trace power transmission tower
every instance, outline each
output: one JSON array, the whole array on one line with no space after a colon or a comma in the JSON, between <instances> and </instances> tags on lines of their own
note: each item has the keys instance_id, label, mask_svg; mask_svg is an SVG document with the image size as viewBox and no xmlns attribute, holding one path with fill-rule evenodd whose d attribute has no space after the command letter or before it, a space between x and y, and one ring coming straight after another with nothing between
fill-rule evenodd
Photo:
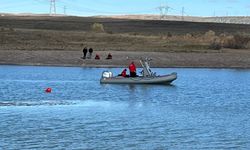
<instances>
[{"instance_id":1,"label":"power transmission tower","mask_svg":"<svg viewBox=\"0 0 250 150\"><path fill-rule=\"evenodd\" d=\"M52 15L56 15L56 0L50 0L50 13L51 17Z\"/></svg>"},{"instance_id":2,"label":"power transmission tower","mask_svg":"<svg viewBox=\"0 0 250 150\"><path fill-rule=\"evenodd\" d=\"M169 10L170 8L172 8L167 5L162 5L156 8L160 11L160 19L165 19L167 15Z\"/></svg>"}]
</instances>

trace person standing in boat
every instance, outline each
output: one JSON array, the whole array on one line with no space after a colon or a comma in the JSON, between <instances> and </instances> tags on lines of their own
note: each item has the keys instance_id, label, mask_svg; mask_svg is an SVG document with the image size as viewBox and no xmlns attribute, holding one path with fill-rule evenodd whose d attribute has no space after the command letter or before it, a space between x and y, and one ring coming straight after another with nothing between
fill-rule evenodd
<instances>
[{"instance_id":1,"label":"person standing in boat","mask_svg":"<svg viewBox=\"0 0 250 150\"><path fill-rule=\"evenodd\" d=\"M130 73L130 77L136 77L137 76L136 73L136 67L133 61L132 61L130 65L129 66Z\"/></svg>"}]
</instances>

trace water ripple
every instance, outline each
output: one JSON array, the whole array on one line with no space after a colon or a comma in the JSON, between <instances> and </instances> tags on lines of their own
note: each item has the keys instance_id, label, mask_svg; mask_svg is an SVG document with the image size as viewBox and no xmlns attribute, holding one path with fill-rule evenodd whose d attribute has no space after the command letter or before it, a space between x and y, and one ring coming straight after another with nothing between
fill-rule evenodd
<instances>
[{"instance_id":1,"label":"water ripple","mask_svg":"<svg viewBox=\"0 0 250 150\"><path fill-rule=\"evenodd\" d=\"M179 76L173 86L149 85L99 85L100 74L106 69L85 68L53 67L3 66L0 69L0 149L67 149L250 149L250 103L249 99L250 83L250 71L207 69L153 69L160 74L164 74L166 70L170 72L177 72ZM120 73L120 68L111 69L115 74ZM48 87L52 88L51 94L43 91Z\"/></svg>"}]
</instances>

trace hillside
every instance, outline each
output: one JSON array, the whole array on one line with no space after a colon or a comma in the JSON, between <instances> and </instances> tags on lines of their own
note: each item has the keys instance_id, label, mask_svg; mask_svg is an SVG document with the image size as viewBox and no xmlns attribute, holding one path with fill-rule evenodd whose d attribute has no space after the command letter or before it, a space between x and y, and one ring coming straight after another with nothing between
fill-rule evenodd
<instances>
[{"instance_id":1,"label":"hillside","mask_svg":"<svg viewBox=\"0 0 250 150\"><path fill-rule=\"evenodd\" d=\"M154 20L121 19L107 18L75 17L53 16L5 16L0 16L0 64L38 65L74 66L103 67L113 66L120 67L129 63L128 57L137 59L141 57L149 57L154 60L152 67L203 67L236 68L250 68L250 54L249 50L250 45L249 38L250 25L211 23L201 23L178 21ZM97 61L93 59L85 60L81 59L83 46L92 47L95 53L99 53L102 59ZM105 59L108 53L112 53L114 57L111 61Z\"/></svg>"},{"instance_id":2,"label":"hillside","mask_svg":"<svg viewBox=\"0 0 250 150\"><path fill-rule=\"evenodd\" d=\"M206 17L188 16L176 16L168 15L163 17L158 15L114 15L112 16L108 16L109 17L115 19L125 19L150 20L162 20L175 21L179 21L198 22L204 22L219 23L236 24L250 24L250 17L248 16L224 16ZM107 16L103 16L99 16L97 17L103 18L107 18Z\"/></svg>"},{"instance_id":3,"label":"hillside","mask_svg":"<svg viewBox=\"0 0 250 150\"><path fill-rule=\"evenodd\" d=\"M208 49L210 42L219 36L225 36L225 37L236 34L250 33L250 25L231 24L213 23L202 23L178 21L154 20L117 19L109 18L74 17L56 16L58 17L44 16L0 16L0 49L5 50L68 50L79 50L83 45L90 46L96 49L103 50L103 49L133 51L178 51L201 50ZM104 28L100 31L90 28L97 22ZM206 34L210 30L213 32L212 37Z\"/></svg>"}]
</instances>

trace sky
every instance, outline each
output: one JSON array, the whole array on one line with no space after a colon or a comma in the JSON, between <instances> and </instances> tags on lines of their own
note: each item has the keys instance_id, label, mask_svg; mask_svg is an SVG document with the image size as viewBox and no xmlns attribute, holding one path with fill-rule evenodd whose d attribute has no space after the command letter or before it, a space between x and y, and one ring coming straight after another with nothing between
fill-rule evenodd
<instances>
[{"instance_id":1,"label":"sky","mask_svg":"<svg viewBox=\"0 0 250 150\"><path fill-rule=\"evenodd\" d=\"M68 15L86 16L105 15L116 15L139 14L160 14L159 6L169 6L168 12L165 13L168 15L182 15L182 8L184 11L184 15L191 16L250 16L250 0L56 0L56 14L62 14L66 13ZM50 12L50 0L0 0L0 13L29 13L44 14Z\"/></svg>"}]
</instances>

